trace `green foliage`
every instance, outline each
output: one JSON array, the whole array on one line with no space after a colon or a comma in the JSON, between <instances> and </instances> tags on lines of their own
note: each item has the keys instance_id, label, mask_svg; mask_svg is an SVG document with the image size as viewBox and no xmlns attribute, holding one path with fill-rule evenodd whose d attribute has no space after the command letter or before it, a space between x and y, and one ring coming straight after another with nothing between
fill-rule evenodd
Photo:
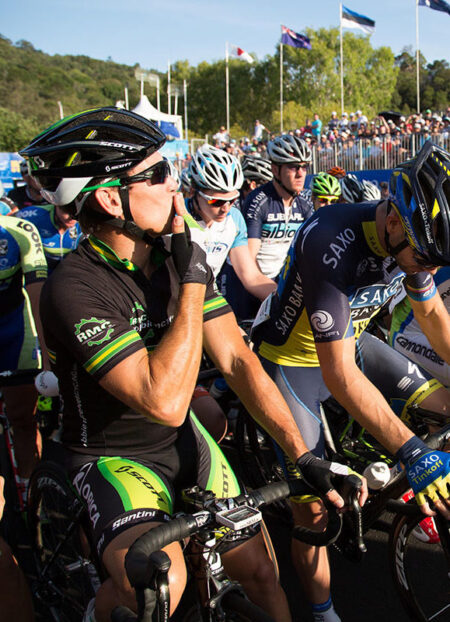
<instances>
[{"instance_id":1,"label":"green foliage","mask_svg":"<svg viewBox=\"0 0 450 622\"><path fill-rule=\"evenodd\" d=\"M62 103L64 114L69 115L94 106L111 105L124 98L124 87L128 88L129 103L132 109L139 101L140 85L134 74L136 68L115 63L110 59L102 61L83 56L63 55L50 56L34 48L30 42L22 40L14 44L0 34L0 99L3 107L0 111L0 150L19 150L37 132L59 118L58 102ZM395 60L390 47L372 48L369 38L345 31L343 40L345 110L361 109L370 117L382 109L393 108L405 113L416 109L416 79L415 56L406 48ZM306 29L313 45L311 51L283 45L283 124L286 129L300 126L317 111L323 120L329 119L332 110L341 110L339 32L337 28ZM232 137L251 136L256 118L274 133L280 129L280 49L278 45L274 53L251 65L235 59L229 59L230 122ZM179 60L171 66L171 82L182 90L183 80L187 81L188 93L189 135L194 136L213 135L226 121L225 60L212 63L203 62L192 68L187 60ZM448 105L450 97L450 66L446 60L437 60L430 64L421 56L421 96L422 108L442 109ZM160 76L162 110L167 111L167 75L153 71ZM145 90L152 102L156 103L156 87L145 84ZM183 96L178 100L178 113L183 113Z\"/></svg>"},{"instance_id":2,"label":"green foliage","mask_svg":"<svg viewBox=\"0 0 450 622\"><path fill-rule=\"evenodd\" d=\"M433 110L443 110L448 106L450 99L450 64L445 60L437 60L428 64L421 53L419 59L420 102L422 110L429 108ZM393 98L393 105L404 113L416 112L417 106L417 67L415 55L410 47L404 49L394 60L399 70L396 91Z\"/></svg>"},{"instance_id":3,"label":"green foliage","mask_svg":"<svg viewBox=\"0 0 450 622\"><path fill-rule=\"evenodd\" d=\"M39 128L35 123L24 117L19 113L2 108L0 108L0 134L1 140L0 151L13 152L18 150L18 145L22 146L26 145L29 140L38 133Z\"/></svg>"}]
</instances>

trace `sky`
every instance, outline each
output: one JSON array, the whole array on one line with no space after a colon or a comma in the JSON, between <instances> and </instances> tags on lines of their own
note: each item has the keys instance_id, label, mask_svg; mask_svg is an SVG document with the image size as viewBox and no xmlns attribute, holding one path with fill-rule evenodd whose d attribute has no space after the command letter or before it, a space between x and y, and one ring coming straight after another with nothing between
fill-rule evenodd
<instances>
[{"instance_id":1,"label":"sky","mask_svg":"<svg viewBox=\"0 0 450 622\"><path fill-rule=\"evenodd\" d=\"M203 61L214 62L224 57L226 42L238 46L262 59L266 55L273 55L280 37L280 24L299 32L308 27L314 28L339 26L339 1L333 0L106 0L0 0L0 33L14 42L24 39L32 43L35 48L49 54L78 54L104 60L111 56L113 61L129 65L139 63L142 68L167 71L168 62L187 59L192 67ZM375 33L371 37L372 47L389 46L396 55L406 46L416 47L416 0L345 0L346 7L376 21ZM450 60L450 15L421 6L419 10L419 47L428 62L439 59ZM363 31L352 30L355 35Z\"/></svg>"}]
</instances>

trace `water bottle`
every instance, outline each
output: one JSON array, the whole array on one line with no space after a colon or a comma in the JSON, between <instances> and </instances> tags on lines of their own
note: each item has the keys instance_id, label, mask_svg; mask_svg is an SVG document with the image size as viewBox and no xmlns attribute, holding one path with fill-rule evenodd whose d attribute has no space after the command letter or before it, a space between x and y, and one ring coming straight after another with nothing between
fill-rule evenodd
<instances>
[{"instance_id":1,"label":"water bottle","mask_svg":"<svg viewBox=\"0 0 450 622\"><path fill-rule=\"evenodd\" d=\"M218 399L224 395L228 390L228 386L224 378L220 377L215 379L214 383L210 387L209 393L213 398Z\"/></svg>"},{"instance_id":2,"label":"water bottle","mask_svg":"<svg viewBox=\"0 0 450 622\"><path fill-rule=\"evenodd\" d=\"M369 464L363 471L363 475L367 480L368 487L372 490L380 490L383 488L400 472L401 468L399 464L397 464L393 467L389 468L388 464L381 461L380 461Z\"/></svg>"}]
</instances>

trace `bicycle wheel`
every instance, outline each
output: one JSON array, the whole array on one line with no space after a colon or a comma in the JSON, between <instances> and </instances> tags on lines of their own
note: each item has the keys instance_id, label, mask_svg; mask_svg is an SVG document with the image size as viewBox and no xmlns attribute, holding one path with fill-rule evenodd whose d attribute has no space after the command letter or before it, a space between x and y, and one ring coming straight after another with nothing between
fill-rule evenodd
<instances>
[{"instance_id":1,"label":"bicycle wheel","mask_svg":"<svg viewBox=\"0 0 450 622\"><path fill-rule=\"evenodd\" d=\"M30 481L28 507L30 529L34 548L37 575L33 587L33 593L38 603L44 619L59 622L80 622L89 601L94 595L100 583L96 567L89 555L89 547L83 527L87 518L84 506L70 486L62 468L55 463L47 462L40 465L34 472Z\"/></svg>"},{"instance_id":2,"label":"bicycle wheel","mask_svg":"<svg viewBox=\"0 0 450 622\"><path fill-rule=\"evenodd\" d=\"M407 516L398 514L393 522L389 540L389 554L391 570L396 588L403 604L409 615L411 620L419 622L444 622L450 620L450 523L438 515L434 520L440 536L440 543L434 544L421 542L414 534L414 530L423 517Z\"/></svg>"}]
</instances>

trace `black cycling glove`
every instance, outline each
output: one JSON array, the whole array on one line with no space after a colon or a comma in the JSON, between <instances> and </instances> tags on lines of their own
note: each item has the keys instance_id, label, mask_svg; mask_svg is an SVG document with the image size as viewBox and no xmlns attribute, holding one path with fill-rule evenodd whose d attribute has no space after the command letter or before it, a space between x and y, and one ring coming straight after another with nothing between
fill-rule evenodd
<instances>
[{"instance_id":1,"label":"black cycling glove","mask_svg":"<svg viewBox=\"0 0 450 622\"><path fill-rule=\"evenodd\" d=\"M327 461L314 456L311 452L307 452L300 457L296 462L296 467L306 484L321 494L325 494L334 489L331 479L334 475L346 476L355 473L350 468L344 465L334 462Z\"/></svg>"},{"instance_id":2,"label":"black cycling glove","mask_svg":"<svg viewBox=\"0 0 450 622\"><path fill-rule=\"evenodd\" d=\"M187 228L186 232L173 234L171 240L171 252L174 264L180 279L180 284L191 283L197 283L206 284L209 279L209 271L205 251L197 244L191 241L189 229Z\"/></svg>"}]
</instances>

